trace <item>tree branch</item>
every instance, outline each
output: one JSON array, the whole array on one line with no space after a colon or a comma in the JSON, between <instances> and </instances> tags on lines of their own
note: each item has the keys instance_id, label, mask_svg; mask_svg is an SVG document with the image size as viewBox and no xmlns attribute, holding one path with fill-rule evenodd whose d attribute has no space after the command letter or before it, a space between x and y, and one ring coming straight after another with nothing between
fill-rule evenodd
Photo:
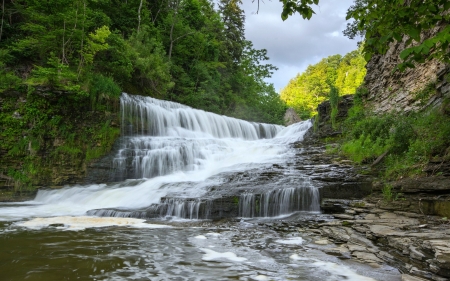
<instances>
[{"instance_id":1,"label":"tree branch","mask_svg":"<svg viewBox=\"0 0 450 281\"><path fill-rule=\"evenodd\" d=\"M3 26L4 22L5 6L5 0L3 0L2 5L2 16L0 30L0 42L2 38Z\"/></svg>"}]
</instances>

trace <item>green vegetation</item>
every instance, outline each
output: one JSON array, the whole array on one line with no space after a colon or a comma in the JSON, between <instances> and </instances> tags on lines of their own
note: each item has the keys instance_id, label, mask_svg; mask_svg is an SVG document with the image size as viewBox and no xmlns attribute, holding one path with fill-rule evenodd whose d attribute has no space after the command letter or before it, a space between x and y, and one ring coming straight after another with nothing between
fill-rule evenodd
<instances>
[{"instance_id":1,"label":"green vegetation","mask_svg":"<svg viewBox=\"0 0 450 281\"><path fill-rule=\"evenodd\" d=\"M364 37L364 45L363 49L364 57L368 60L375 54L382 54L386 53L391 42L401 42L404 38L406 48L400 53L401 62L398 66L398 69L414 68L415 64L432 59L437 59L444 62L450 62L450 54L448 50L450 43L450 25L446 25L450 19L450 2L446 0L432 0L428 1L416 0L394 0L390 1L380 0L355 0L354 5L350 7L347 13L347 19L354 19L343 33L351 39L358 36ZM319 4L319 0L283 0L283 10L281 16L283 20L297 12L305 19L310 19L314 13L312 6ZM420 35L426 33L431 34L431 38L425 39ZM443 25L437 32L430 32L438 25Z\"/></svg>"},{"instance_id":2,"label":"green vegetation","mask_svg":"<svg viewBox=\"0 0 450 281\"><path fill-rule=\"evenodd\" d=\"M421 174L424 167L430 159L442 159L442 161L450 159L450 154L447 148L450 147L450 117L448 113L442 110L434 109L423 112L418 112L406 114L401 114L397 112L381 115L375 115L367 112L357 98L356 103L350 111L347 119L342 125L344 129L344 138L339 152L357 163L373 163L378 157L383 156L381 173L387 179L396 179L400 177Z\"/></svg>"},{"instance_id":3,"label":"green vegetation","mask_svg":"<svg viewBox=\"0 0 450 281\"><path fill-rule=\"evenodd\" d=\"M89 95L93 109L104 101L114 104L122 91L179 102L193 107L252 121L281 124L286 107L270 84L265 83L264 79L271 76L276 67L265 63L268 59L266 50L257 50L244 36L244 12L240 7L241 1L221 0L216 11L211 0L174 0L160 1L138 0L119 1L95 0L58 0L34 1L6 1L2 7L0 39L0 93L19 91L33 93L32 88L43 86L56 90L63 90L74 99L82 99Z\"/></svg>"},{"instance_id":4,"label":"green vegetation","mask_svg":"<svg viewBox=\"0 0 450 281\"><path fill-rule=\"evenodd\" d=\"M272 86L263 81L278 68L264 62L268 60L266 49L258 50L244 36L244 13L240 7L241 1L221 0L216 11L211 0L168 0L161 1L139 0L51 0L47 1L32 0L28 1L2 1L0 20L0 156L2 160L0 179L8 179L7 187L13 182L16 192L32 191L38 185L57 185L74 182L82 177L88 163L108 152L119 134L117 113L121 91L179 102L193 107L252 121L282 124L286 106Z\"/></svg>"},{"instance_id":5,"label":"green vegetation","mask_svg":"<svg viewBox=\"0 0 450 281\"><path fill-rule=\"evenodd\" d=\"M347 94L354 94L356 90L362 83L366 73L365 62L360 50L356 50L347 54L343 57L339 55L334 55L323 59L317 64L308 66L305 72L296 76L289 83L280 93L281 99L285 101L288 106L293 108L299 115L303 119L307 119L315 115L317 106L322 102L333 96L333 102L337 102L339 96ZM337 110L332 113L337 115Z\"/></svg>"},{"instance_id":6,"label":"green vegetation","mask_svg":"<svg viewBox=\"0 0 450 281\"><path fill-rule=\"evenodd\" d=\"M82 98L64 93L58 94L53 91L38 93L33 92L16 98L15 94L1 97L2 109L0 113L0 120L2 127L0 134L0 151L2 155L2 165L0 173L12 179L14 184L14 191L20 193L33 191L38 185L58 185L68 180L68 178L62 178L64 174L69 174L74 178L81 177L87 163L93 159L97 158L109 151L120 132L118 126L111 126L111 122L117 123L117 115L112 114L108 111L100 111L105 107L112 107L108 103L104 103L93 111L89 110L91 101L89 97Z\"/></svg>"},{"instance_id":7,"label":"green vegetation","mask_svg":"<svg viewBox=\"0 0 450 281\"><path fill-rule=\"evenodd\" d=\"M388 184L387 184L383 186L382 191L383 199L388 202L391 201L393 201L395 196L394 194L392 185Z\"/></svg>"}]
</instances>

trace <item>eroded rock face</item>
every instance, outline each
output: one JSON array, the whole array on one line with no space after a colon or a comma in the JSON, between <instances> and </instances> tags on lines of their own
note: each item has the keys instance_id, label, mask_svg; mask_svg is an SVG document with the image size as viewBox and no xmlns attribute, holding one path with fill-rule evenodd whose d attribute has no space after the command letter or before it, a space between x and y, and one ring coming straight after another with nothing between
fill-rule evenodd
<instances>
[{"instance_id":1,"label":"eroded rock face","mask_svg":"<svg viewBox=\"0 0 450 281\"><path fill-rule=\"evenodd\" d=\"M344 214L333 214L334 219L311 227L310 231L315 232L319 231L324 238L318 241L326 240L341 245L333 250L333 255L349 256L353 259L370 265L374 267L379 267L386 263L397 267L404 275L402 280L450 280L450 230L448 222L444 221L439 217L433 217L407 212L393 212L381 209L375 204L364 201L348 201L340 203L346 203Z\"/></svg>"},{"instance_id":2,"label":"eroded rock face","mask_svg":"<svg viewBox=\"0 0 450 281\"><path fill-rule=\"evenodd\" d=\"M399 55L405 48L406 37L403 41L391 43L389 49L386 54L373 56L366 66L367 72L364 82L365 86L369 92L367 98L367 105L374 113L384 113L394 111L402 111L407 112L417 110L426 107L438 107L446 97L450 97L450 82L445 78L450 72L450 66L442 63L436 60L432 60L422 64L417 64L414 69L408 69L403 72L393 72L396 66L400 61ZM428 34L422 34L425 39L439 32L444 27L437 27ZM423 97L418 93L430 85L429 92L423 93Z\"/></svg>"},{"instance_id":3,"label":"eroded rock face","mask_svg":"<svg viewBox=\"0 0 450 281\"><path fill-rule=\"evenodd\" d=\"M302 121L293 108L288 108L284 116L284 121L286 126L293 125L291 124L297 123L301 121Z\"/></svg>"}]
</instances>

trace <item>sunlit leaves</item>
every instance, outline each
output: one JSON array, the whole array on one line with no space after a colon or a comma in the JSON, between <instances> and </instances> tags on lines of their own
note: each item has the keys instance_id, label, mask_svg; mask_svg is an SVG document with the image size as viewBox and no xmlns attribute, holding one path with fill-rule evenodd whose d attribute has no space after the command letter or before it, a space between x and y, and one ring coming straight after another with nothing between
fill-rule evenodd
<instances>
[{"instance_id":1,"label":"sunlit leaves","mask_svg":"<svg viewBox=\"0 0 450 281\"><path fill-rule=\"evenodd\" d=\"M106 41L111 32L107 26L103 26L95 30L95 32L89 34L89 39L88 37L87 42L83 51L83 55L87 64L89 64L93 63L94 57L96 53L103 50L107 50L109 46L107 42Z\"/></svg>"},{"instance_id":2,"label":"sunlit leaves","mask_svg":"<svg viewBox=\"0 0 450 281\"><path fill-rule=\"evenodd\" d=\"M429 32L438 25L445 26L450 20L450 2L446 0L413 0L409 1L401 0L355 0L354 4L348 9L346 20L354 19L348 25L343 34L352 39L356 37L365 37L364 56L367 61L375 54L382 54L386 53L391 42L405 40L406 48L413 48L413 50L403 52L401 56L402 62L397 69L403 70L414 65L414 63L421 63L427 60L435 58L444 62L450 62L450 56L448 50L449 43L446 37L450 33L447 29L446 34L439 33L431 36L436 40L432 46L423 42L422 34ZM305 19L310 19L313 13L312 5L317 5L319 1L305 0L280 0L283 4L283 10L281 15L283 20L297 12Z\"/></svg>"},{"instance_id":3,"label":"sunlit leaves","mask_svg":"<svg viewBox=\"0 0 450 281\"><path fill-rule=\"evenodd\" d=\"M283 21L287 19L290 16L297 12L298 13L304 18L302 19L307 19L309 20L315 12L314 11L311 7L312 4L318 5L319 1L320 0L299 0L295 1L289 0L281 0L279 1L283 3L283 10L281 16L281 17Z\"/></svg>"},{"instance_id":4,"label":"sunlit leaves","mask_svg":"<svg viewBox=\"0 0 450 281\"><path fill-rule=\"evenodd\" d=\"M360 50L356 50L347 54L343 58L339 55L331 56L322 60L317 64L308 66L305 72L301 73L291 80L287 86L281 92L281 98L286 102L288 106L294 108L301 118L309 118L315 114L318 104L325 100L329 97L330 89L334 87L341 95L349 94L353 94L363 81L366 72L365 67L366 62L362 56Z\"/></svg>"}]
</instances>

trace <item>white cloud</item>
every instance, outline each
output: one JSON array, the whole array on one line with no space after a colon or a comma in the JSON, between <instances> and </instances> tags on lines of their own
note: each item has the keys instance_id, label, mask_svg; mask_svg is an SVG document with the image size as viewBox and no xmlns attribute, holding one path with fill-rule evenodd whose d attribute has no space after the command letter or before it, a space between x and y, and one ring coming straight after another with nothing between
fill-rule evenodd
<instances>
[{"instance_id":1,"label":"white cloud","mask_svg":"<svg viewBox=\"0 0 450 281\"><path fill-rule=\"evenodd\" d=\"M267 49L270 63L280 68L268 82L273 83L277 91L286 86L290 79L294 78L297 74L305 70L309 64L315 64L323 58L335 54L343 55L357 48L355 40L351 40L343 36L342 32L346 26L345 18L348 7L352 4L354 0L321 0L319 7L315 6L315 14L309 21L304 19L298 14L291 16L283 22L281 18L282 4L277 0L260 2L259 11L256 15L257 2L245 0L242 7L246 14L246 38L253 42L255 49Z\"/></svg>"}]
</instances>

